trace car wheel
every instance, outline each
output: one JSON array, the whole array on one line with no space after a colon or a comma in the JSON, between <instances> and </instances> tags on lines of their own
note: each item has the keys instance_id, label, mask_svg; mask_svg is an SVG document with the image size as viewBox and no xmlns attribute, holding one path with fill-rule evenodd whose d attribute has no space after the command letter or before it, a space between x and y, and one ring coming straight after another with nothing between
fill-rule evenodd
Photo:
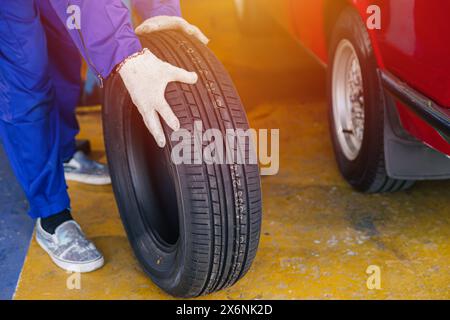
<instances>
[{"instance_id":1,"label":"car wheel","mask_svg":"<svg viewBox=\"0 0 450 320\"><path fill-rule=\"evenodd\" d=\"M414 181L392 179L387 175L384 158L384 123L385 101L380 83L377 64L368 33L362 20L357 12L351 8L347 8L341 14L336 23L331 37L330 48L330 64L328 72L329 122L335 155L339 169L346 180L357 190L368 193L393 192L406 189L413 185Z\"/></svg>"},{"instance_id":2,"label":"car wheel","mask_svg":"<svg viewBox=\"0 0 450 320\"><path fill-rule=\"evenodd\" d=\"M145 126L139 113L133 104L119 75L115 74L107 80L103 112L104 134L114 191L120 214L133 250L142 267L158 286L168 293L178 297L193 297L210 293L233 285L248 271L256 254L260 234L261 218L261 195L259 169L257 164L205 164L174 164L170 154L177 143L170 140L171 130L167 125L163 124L168 144L164 149L159 149ZM217 128L224 136L227 129L249 129L248 121L236 89L226 71L210 50L195 39L174 31L167 31L144 36L141 40L143 46L148 48L161 59L185 69L198 72L199 80L195 86L171 82L166 91L166 98L180 121L182 129L193 131L194 122L201 121L204 129ZM196 149L192 148L192 158L198 156ZM246 150L250 149L247 141Z\"/></svg>"}]
</instances>

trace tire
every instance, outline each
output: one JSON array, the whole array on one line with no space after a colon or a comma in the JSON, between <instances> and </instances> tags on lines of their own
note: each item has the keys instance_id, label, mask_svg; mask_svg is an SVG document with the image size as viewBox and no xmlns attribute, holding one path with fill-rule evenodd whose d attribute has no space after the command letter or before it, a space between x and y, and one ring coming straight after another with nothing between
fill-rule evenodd
<instances>
[{"instance_id":1,"label":"tire","mask_svg":"<svg viewBox=\"0 0 450 320\"><path fill-rule=\"evenodd\" d=\"M261 221L261 193L259 169L258 165L218 164L174 164L171 160L171 151L177 143L170 140L171 131L167 125L163 124L168 143L164 149L159 149L145 126L139 113L132 103L120 77L116 74L111 76L106 83L103 116L105 142L114 191L121 217L134 253L145 271L158 286L169 294L179 297L194 297L214 292L231 286L244 276L249 269L256 254L260 235ZM141 38L142 44L163 60L199 74L199 80L196 86L170 82L165 97L180 120L182 129L193 130L194 121L202 121L204 129L215 128L224 133L226 129L249 129L245 112L237 92L225 69L209 49L196 40L178 32L169 31L156 33Z\"/></svg>"},{"instance_id":2,"label":"tire","mask_svg":"<svg viewBox=\"0 0 450 320\"><path fill-rule=\"evenodd\" d=\"M359 191L369 193L394 192L407 189L413 185L414 181L392 179L387 175L384 157L384 113L386 109L383 91L380 82L377 64L368 33L362 20L357 12L350 7L343 10L338 19L333 30L329 47L330 65L327 76L330 131L335 155L340 172L350 185Z\"/></svg>"}]
</instances>

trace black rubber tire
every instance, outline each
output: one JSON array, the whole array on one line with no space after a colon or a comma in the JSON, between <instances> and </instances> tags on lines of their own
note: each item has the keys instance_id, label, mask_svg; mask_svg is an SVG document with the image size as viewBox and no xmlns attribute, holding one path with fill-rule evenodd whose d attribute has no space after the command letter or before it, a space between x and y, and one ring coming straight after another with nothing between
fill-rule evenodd
<instances>
[{"instance_id":1,"label":"black rubber tire","mask_svg":"<svg viewBox=\"0 0 450 320\"><path fill-rule=\"evenodd\" d=\"M103 113L104 133L107 153L116 201L131 244L137 258L146 272L158 286L168 293L178 297L194 297L210 293L233 285L248 271L256 254L260 235L261 221L261 193L259 169L258 165L222 165L190 164L174 165L169 155L175 143L170 141L171 130L164 123L164 129L168 143L164 149L159 149L144 126L142 119L127 93L120 76L114 74L106 83ZM166 98L180 120L182 128L192 130L194 121L202 121L204 130L214 127L224 133L226 129L249 129L248 121L239 96L227 72L209 49L196 40L178 32L170 31L157 33L141 38L142 44L163 60L190 71L196 71L200 78L196 85L172 83L167 87Z\"/></svg>"},{"instance_id":2,"label":"black rubber tire","mask_svg":"<svg viewBox=\"0 0 450 320\"><path fill-rule=\"evenodd\" d=\"M363 21L357 11L349 7L342 11L333 29L329 49L330 64L327 72L329 115L330 130L336 159L340 172L350 185L359 191L369 193L394 192L407 189L413 185L415 181L392 179L387 174L385 165L384 140L384 113L386 109L383 91L379 77L378 67L369 36ZM357 54L361 67L364 91L364 97L365 125L362 146L359 154L355 160L351 161L344 155L337 137L333 115L332 83L335 55L338 45L343 38L351 42Z\"/></svg>"}]
</instances>

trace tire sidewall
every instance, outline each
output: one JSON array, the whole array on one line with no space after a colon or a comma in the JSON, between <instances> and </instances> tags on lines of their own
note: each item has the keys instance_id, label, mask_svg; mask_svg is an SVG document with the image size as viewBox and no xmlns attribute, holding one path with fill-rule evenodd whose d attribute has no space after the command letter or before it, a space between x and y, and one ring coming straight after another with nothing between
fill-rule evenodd
<instances>
[{"instance_id":1,"label":"tire sidewall","mask_svg":"<svg viewBox=\"0 0 450 320\"><path fill-rule=\"evenodd\" d=\"M358 13L350 7L343 11L336 24L332 34L329 53L330 63L327 73L327 85L329 112L329 119L330 131L336 160L340 171L344 177L352 186L361 191L365 191L369 189L378 166L380 156L383 152L383 128L384 104L382 92L379 80L378 68L369 37L362 20ZM355 160L351 161L344 155L337 137L333 109L333 75L335 55L338 45L344 39L350 41L354 48L360 63L364 93L364 109L365 115L363 139L362 145L359 154Z\"/></svg>"},{"instance_id":2,"label":"tire sidewall","mask_svg":"<svg viewBox=\"0 0 450 320\"><path fill-rule=\"evenodd\" d=\"M179 142L170 140L171 129L163 122L162 125L168 142L163 153L156 145L146 129L140 115L129 97L120 77L116 73L106 82L103 116L105 142L116 201L133 250L143 269L162 290L176 297L190 298L227 288L237 282L248 270L256 255L261 227L261 189L258 165L240 165L233 171L229 164L183 164L175 165L170 156L173 149ZM217 127L224 135L226 129L248 129L248 122L241 101L231 79L223 66L208 48L195 39L180 32L170 31L153 34L150 38L141 39L161 59L187 70L208 71L196 85L190 86L171 82L166 89L166 99L180 120L181 127L192 133L196 120L204 122L204 130ZM170 168L164 166L163 173L173 183L170 201L177 201L177 207L170 210L178 210L179 239L176 243L166 243L157 230L152 230L152 221L147 219L153 209L158 210L152 218L156 218L161 211L151 189L145 179L149 173L143 166L152 166L151 155L171 164ZM239 185L235 185L235 176L240 177ZM245 205L241 211L240 204L241 199ZM149 179L160 180L150 175ZM192 148L192 152L203 151Z\"/></svg>"},{"instance_id":3,"label":"tire sidewall","mask_svg":"<svg viewBox=\"0 0 450 320\"><path fill-rule=\"evenodd\" d=\"M186 202L182 200L182 191L187 189L180 184L184 183L179 178L179 173L175 174L177 186L178 212L180 237L176 245L171 272L164 275L164 277L158 276L161 272L148 263L150 260L167 259L169 255L162 252L149 251L153 257L141 256L143 242L138 238L132 225L139 221L140 209L135 196L136 192L133 186L127 149L126 133L126 124L130 117L131 111L126 108L119 110L112 110L111 105L133 106L130 102L109 103L106 100L103 109L103 122L105 141L113 188L116 198L121 218L137 260L143 265L143 269L151 278L156 285L176 296L186 296L186 290L190 287L189 278L181 276L185 273L186 264L191 260L185 253L193 251L187 247L191 245L186 239L190 233L189 215L185 214L186 210ZM121 87L124 91L124 86L120 78L114 78L115 83L107 84L106 90L116 90ZM166 161L170 161L170 150L165 150ZM182 170L182 166L171 166L175 171ZM129 99L128 95L123 95L123 99ZM122 164L117 167L113 164ZM111 95L105 94L105 98Z\"/></svg>"}]
</instances>

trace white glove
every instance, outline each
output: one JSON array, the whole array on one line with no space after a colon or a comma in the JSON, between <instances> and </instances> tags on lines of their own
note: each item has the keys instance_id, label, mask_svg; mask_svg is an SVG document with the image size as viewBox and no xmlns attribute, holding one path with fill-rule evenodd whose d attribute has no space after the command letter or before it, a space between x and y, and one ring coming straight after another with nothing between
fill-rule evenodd
<instances>
[{"instance_id":1,"label":"white glove","mask_svg":"<svg viewBox=\"0 0 450 320\"><path fill-rule=\"evenodd\" d=\"M157 16L148 19L138 26L135 31L137 35L142 35L154 32L166 30L177 30L182 31L189 35L196 37L199 41L206 45L211 41L205 36L199 28L189 23L185 20L183 18L171 16Z\"/></svg>"},{"instance_id":2,"label":"white glove","mask_svg":"<svg viewBox=\"0 0 450 320\"><path fill-rule=\"evenodd\" d=\"M120 66L119 73L130 95L133 102L136 106L141 114L148 129L155 139L157 143L161 148L165 146L166 140L158 114L163 118L170 128L176 131L181 127L178 119L165 99L165 91L169 82L177 81L189 84L195 84L199 78L195 72L191 72L181 69L159 59L147 49L144 49L143 53L135 57L131 57L125 60L124 64Z\"/></svg>"}]
</instances>

